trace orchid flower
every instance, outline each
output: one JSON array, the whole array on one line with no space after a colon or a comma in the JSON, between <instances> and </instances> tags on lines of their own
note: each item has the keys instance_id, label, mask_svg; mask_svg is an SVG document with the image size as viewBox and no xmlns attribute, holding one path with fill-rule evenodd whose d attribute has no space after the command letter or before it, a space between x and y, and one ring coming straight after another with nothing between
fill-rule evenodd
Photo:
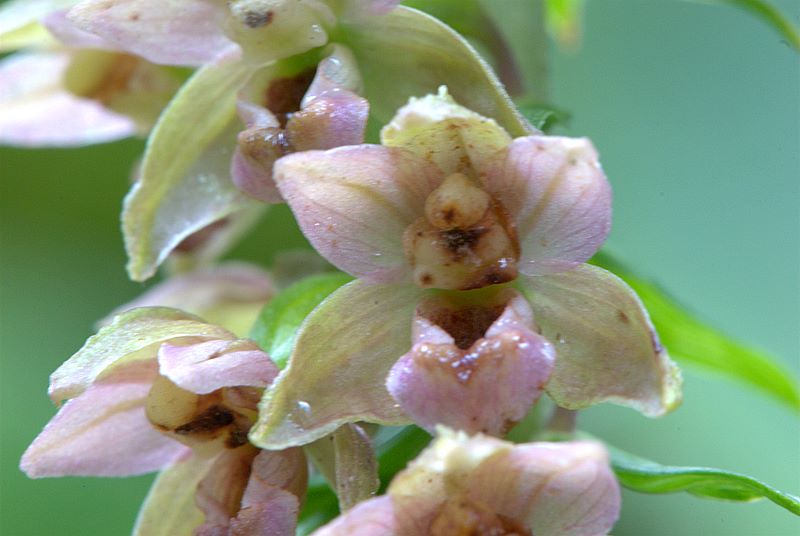
<instances>
[{"instance_id":1,"label":"orchid flower","mask_svg":"<svg viewBox=\"0 0 800 536\"><path fill-rule=\"evenodd\" d=\"M464 534L534 536L605 536L618 518L620 507L620 490L608 462L608 456L601 444L592 442L534 443L516 445L481 435L470 437L441 428L439 437L415 460L392 480L386 495L363 502L316 532L312 536L448 536Z\"/></svg>"},{"instance_id":2,"label":"orchid flower","mask_svg":"<svg viewBox=\"0 0 800 536\"><path fill-rule=\"evenodd\" d=\"M282 158L275 166L278 187L313 246L333 264L359 279L331 294L302 324L288 367L266 393L258 425L251 432L251 441L267 449L306 443L344 423L360 420L391 424L408 422L409 416L428 428L440 423L499 434L522 415L543 388L560 406L576 410L605 400L629 406L653 417L675 408L680 396L680 374L665 352L639 299L618 277L585 263L603 243L610 228L610 189L589 140L536 135L513 139L495 122L459 105L443 89L439 94L412 100L382 132L383 146L363 145L299 153Z\"/></svg>"},{"instance_id":3,"label":"orchid flower","mask_svg":"<svg viewBox=\"0 0 800 536\"><path fill-rule=\"evenodd\" d=\"M57 403L69 399L24 454L20 466L31 478L71 475L124 476L162 470L141 513L135 534L172 534L196 527L196 534L219 534L219 530L256 536L269 527L281 535L292 535L306 480L306 459L299 448L276 452L260 451L247 443L247 431L255 419L260 390L268 386L278 372L273 362L252 340L240 339L225 329L173 308L146 307L131 310L116 317L51 376L50 396Z\"/></svg>"},{"instance_id":4,"label":"orchid flower","mask_svg":"<svg viewBox=\"0 0 800 536\"><path fill-rule=\"evenodd\" d=\"M75 28L66 20L63 10L42 14L40 22L32 21L55 37L42 36L39 40L27 43L36 47L12 55L0 62L0 105L4 108L0 120L0 143L21 146L73 146L110 141L134 135L144 135L149 131L161 111L178 88L183 79L173 70L152 64L138 57L118 51L111 45L98 37ZM6 6L1 15L8 20L20 19L17 25L25 25L27 10L21 3Z\"/></svg>"}]
</instances>

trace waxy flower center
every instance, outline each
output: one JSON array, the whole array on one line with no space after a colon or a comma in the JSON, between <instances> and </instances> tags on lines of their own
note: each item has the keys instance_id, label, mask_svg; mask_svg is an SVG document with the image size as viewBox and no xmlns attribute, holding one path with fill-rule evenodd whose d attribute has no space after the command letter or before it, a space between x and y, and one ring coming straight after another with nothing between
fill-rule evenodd
<instances>
[{"instance_id":1,"label":"waxy flower center","mask_svg":"<svg viewBox=\"0 0 800 536\"><path fill-rule=\"evenodd\" d=\"M517 521L495 513L483 504L465 497L448 499L431 525L429 536L533 536L530 530Z\"/></svg>"},{"instance_id":2,"label":"waxy flower center","mask_svg":"<svg viewBox=\"0 0 800 536\"><path fill-rule=\"evenodd\" d=\"M454 173L447 177L439 187L428 195L425 205L425 216L418 219L406 229L404 236L404 246L407 258L413 269L414 282L421 287L460 290L476 289L513 280L517 275L517 263L519 259L519 245L513 228L500 205L485 191L464 174Z\"/></svg>"}]
</instances>

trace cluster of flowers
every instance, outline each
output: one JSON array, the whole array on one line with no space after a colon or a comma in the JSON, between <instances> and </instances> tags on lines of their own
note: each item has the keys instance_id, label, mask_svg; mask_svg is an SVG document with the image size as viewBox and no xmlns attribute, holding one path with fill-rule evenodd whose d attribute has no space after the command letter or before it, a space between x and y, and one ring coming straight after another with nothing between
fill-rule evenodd
<instances>
[{"instance_id":1,"label":"cluster of flowers","mask_svg":"<svg viewBox=\"0 0 800 536\"><path fill-rule=\"evenodd\" d=\"M559 407L574 410L607 400L632 407L651 417L664 414L680 402L680 374L661 346L639 298L615 275L586 263L609 234L612 193L589 140L542 135L513 112L501 87L465 41L436 20L389 0L85 0L38 3L27 11L12 1L15 24L0 28L19 43L39 47L10 56L0 66L0 94L9 111L0 119L0 141L19 145L82 144L153 132L123 214L132 278L145 279L166 259L182 271L102 322L100 331L51 376L50 397L62 407L22 457L22 469L31 477L74 475L124 476L161 470L134 528L135 534L294 535L308 482L308 457L336 490L343 513L315 535L487 535L586 536L608 534L619 513L620 494L603 445L588 441L509 443L501 439L546 391ZM325 299L300 326L288 365L282 372L254 341L242 338L276 289L271 277L256 267L232 263L194 268L223 250L267 203L288 203L306 237L323 258L355 278ZM417 424L436 438L377 498L379 484L372 435L375 425ZM464 57L422 50L427 35L439 35ZM390 118L380 132L381 145L364 144L369 121ZM417 55L410 59L383 55L395 37ZM407 62L420 62L419 71L404 69Z\"/></svg>"}]
</instances>

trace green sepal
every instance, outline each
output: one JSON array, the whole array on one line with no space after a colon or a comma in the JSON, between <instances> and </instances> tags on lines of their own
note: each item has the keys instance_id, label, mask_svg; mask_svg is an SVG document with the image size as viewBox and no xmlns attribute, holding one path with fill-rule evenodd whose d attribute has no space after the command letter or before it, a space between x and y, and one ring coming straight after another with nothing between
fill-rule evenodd
<instances>
[{"instance_id":1,"label":"green sepal","mask_svg":"<svg viewBox=\"0 0 800 536\"><path fill-rule=\"evenodd\" d=\"M518 103L518 108L521 114L535 127L540 130L547 132L551 130L557 125L565 125L569 122L570 114L565 111L539 104L529 103L524 100Z\"/></svg>"},{"instance_id":2,"label":"green sepal","mask_svg":"<svg viewBox=\"0 0 800 536\"><path fill-rule=\"evenodd\" d=\"M349 275L337 272L312 276L292 285L281 292L263 308L251 330L250 335L270 356L279 368L284 368L291 354L298 328L312 310L335 290L353 279Z\"/></svg>"},{"instance_id":3,"label":"green sepal","mask_svg":"<svg viewBox=\"0 0 800 536\"><path fill-rule=\"evenodd\" d=\"M612 466L620 482L624 487L639 492L656 494L673 493L683 491L699 497L745 502L767 499L800 517L800 498L778 490L760 481L748 476L718 469L699 467L681 467L664 465L635 456L611 446L607 446L610 453Z\"/></svg>"},{"instance_id":4,"label":"green sepal","mask_svg":"<svg viewBox=\"0 0 800 536\"><path fill-rule=\"evenodd\" d=\"M446 85L456 101L482 115L493 118L513 136L524 136L534 131L516 109L507 93L489 66L466 40L452 29L434 17L410 8L400 6L386 15L372 19L369 24L342 23L335 39L348 45L355 55L364 80L365 95L370 102L371 114L382 124L389 122L398 108L406 104L410 97L436 93L441 85Z\"/></svg>"},{"instance_id":5,"label":"green sepal","mask_svg":"<svg viewBox=\"0 0 800 536\"><path fill-rule=\"evenodd\" d=\"M634 289L645 305L664 345L675 360L682 364L693 365L731 377L751 386L776 399L800 413L800 387L791 374L772 357L764 352L745 346L695 318L655 284L646 281L605 252L595 255L591 262L612 271Z\"/></svg>"}]
</instances>

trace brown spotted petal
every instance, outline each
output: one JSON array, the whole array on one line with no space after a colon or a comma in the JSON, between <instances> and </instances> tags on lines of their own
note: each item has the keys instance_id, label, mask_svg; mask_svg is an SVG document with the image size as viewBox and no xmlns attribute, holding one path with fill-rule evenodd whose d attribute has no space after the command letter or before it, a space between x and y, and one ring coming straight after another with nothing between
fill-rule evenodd
<instances>
[{"instance_id":1,"label":"brown spotted petal","mask_svg":"<svg viewBox=\"0 0 800 536\"><path fill-rule=\"evenodd\" d=\"M457 339L418 310L414 322L414 347L393 366L387 381L387 388L402 407L418 424L432 432L438 423L472 433L481 432L499 436L523 417L538 398L553 369L555 351L549 342L533 331L533 319L530 307L521 295L514 293L499 316L495 315L487 329L479 326L487 323L486 308L465 308L459 311L448 311L447 326ZM470 336L476 325L481 333ZM440 311L431 318L443 317Z\"/></svg>"}]
</instances>

